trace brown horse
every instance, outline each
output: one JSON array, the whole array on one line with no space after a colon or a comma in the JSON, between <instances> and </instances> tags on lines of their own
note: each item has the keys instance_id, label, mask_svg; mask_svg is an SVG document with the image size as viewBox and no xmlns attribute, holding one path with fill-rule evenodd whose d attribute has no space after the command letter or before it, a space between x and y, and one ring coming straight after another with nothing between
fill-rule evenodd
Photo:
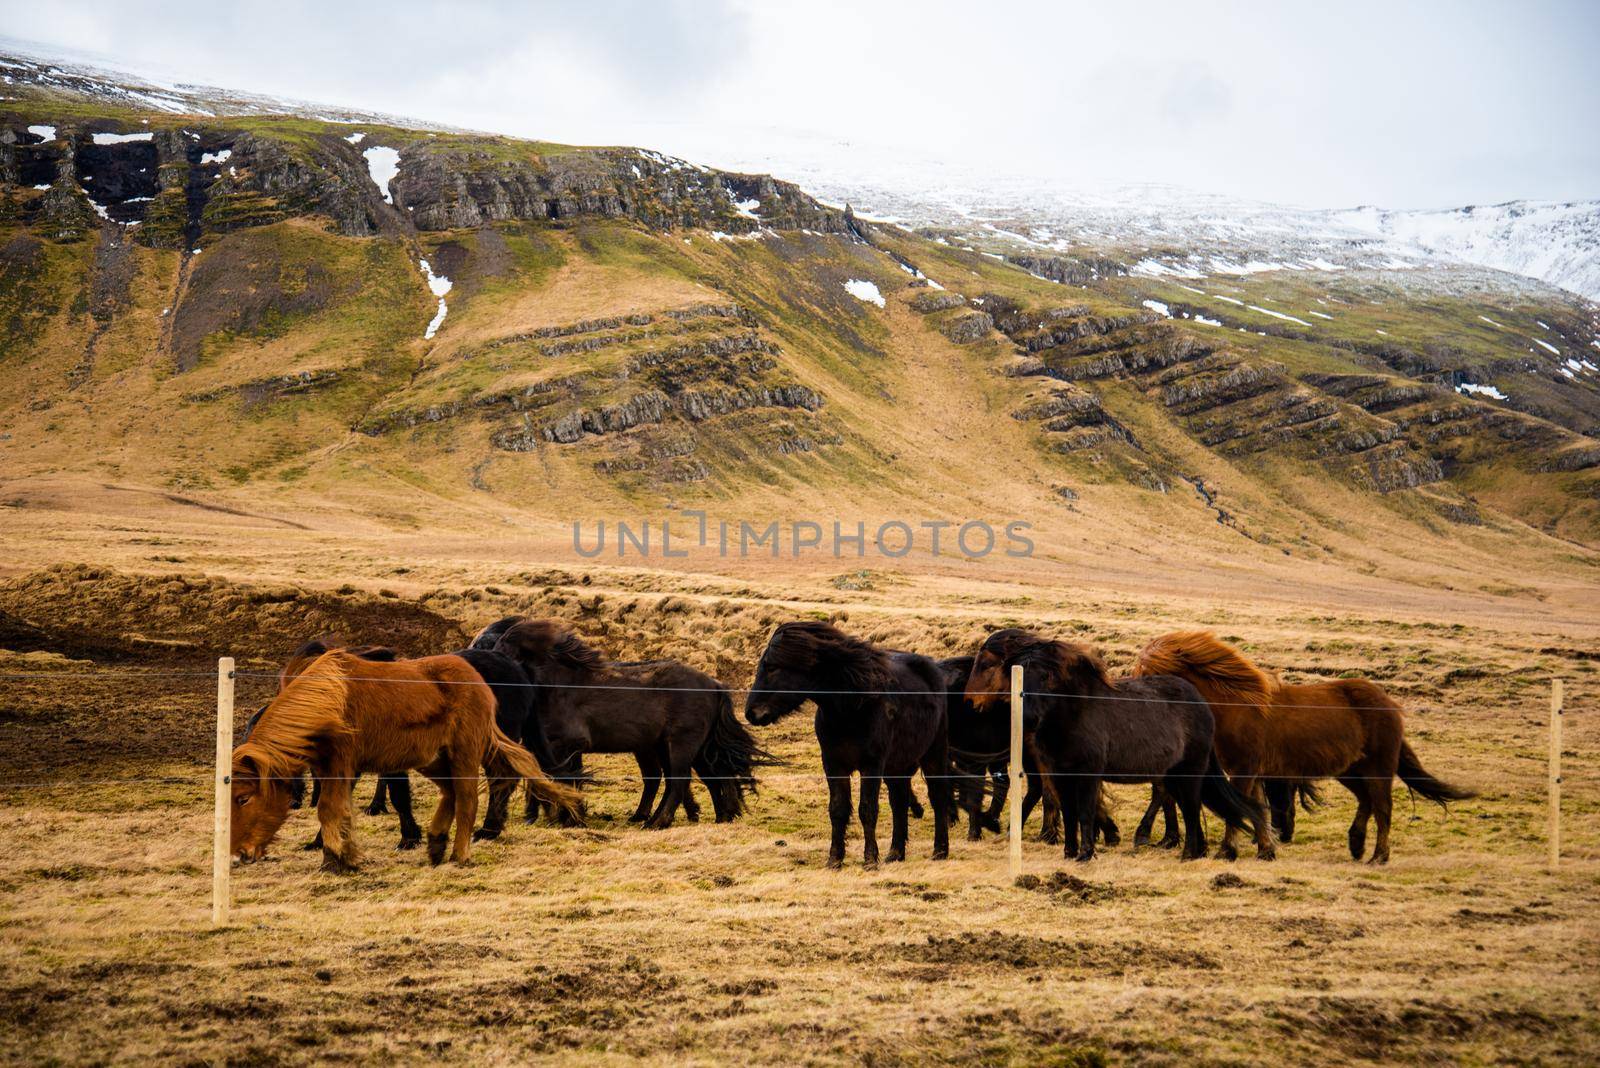
<instances>
[{"instance_id":1,"label":"brown horse","mask_svg":"<svg viewBox=\"0 0 1600 1068\"><path fill-rule=\"evenodd\" d=\"M355 779L361 772L392 773L418 768L439 787L441 797L428 832L428 856L434 865L443 861L452 819L457 825L452 859L465 863L469 854L480 767L495 777L523 777L534 792L575 812L580 796L546 778L531 754L505 736L494 722L494 697L470 664L454 655L389 662L367 660L343 650L333 650L293 676L262 713L249 739L234 750L232 764L232 851L244 860L260 859L288 814L290 798L286 783L309 768L322 787L318 804L325 869L344 872L356 865L350 793Z\"/></svg>"},{"instance_id":2,"label":"brown horse","mask_svg":"<svg viewBox=\"0 0 1600 1068\"><path fill-rule=\"evenodd\" d=\"M1397 776L1421 796L1440 803L1473 797L1472 791L1445 783L1425 771L1404 736L1402 708L1377 685L1365 679L1342 679L1299 685L1284 685L1207 631L1171 633L1153 640L1139 653L1135 676L1175 675L1191 682L1211 706L1216 722L1215 746L1221 764L1246 795L1259 797L1264 780L1292 783L1334 777L1355 795L1359 805L1348 835L1351 854L1358 861L1364 854L1369 819L1376 820L1377 834L1371 863L1389 860L1392 780ZM1233 826L1225 832L1222 850L1233 851Z\"/></svg>"}]
</instances>

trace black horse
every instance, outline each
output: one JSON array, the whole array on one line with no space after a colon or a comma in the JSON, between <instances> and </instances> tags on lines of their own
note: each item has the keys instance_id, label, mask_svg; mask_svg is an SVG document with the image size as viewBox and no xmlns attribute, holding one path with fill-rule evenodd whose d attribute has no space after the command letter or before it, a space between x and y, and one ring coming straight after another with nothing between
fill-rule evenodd
<instances>
[{"instance_id":1,"label":"black horse","mask_svg":"<svg viewBox=\"0 0 1600 1068\"><path fill-rule=\"evenodd\" d=\"M842 867L846 831L851 809L851 774L861 773L859 812L864 838L864 863L872 867L880 861L876 833L880 784L886 784L892 813L892 836L887 861L905 859L912 776L920 767L926 781L934 824L934 859L947 858L950 803L948 740L944 679L936 662L924 656L881 649L820 622L792 622L777 627L761 657L745 709L746 720L755 725L771 724L811 700L816 706L815 727L829 789L829 810L832 832L828 866Z\"/></svg>"},{"instance_id":2,"label":"black horse","mask_svg":"<svg viewBox=\"0 0 1600 1068\"><path fill-rule=\"evenodd\" d=\"M1202 803L1231 824L1246 824L1253 831L1268 819L1259 805L1239 794L1224 778L1213 751L1214 722L1209 707L1190 683L1173 676L1154 676L1111 682L1100 659L1085 646L1042 638L1027 631L1003 630L989 636L976 658L966 691L980 709L1000 705L1011 666L1022 665L1025 678L1024 721L1034 734L1033 746L1048 788L1062 797L1064 853L1086 862L1095 856L1095 819L1102 783L1158 782L1180 807L1185 831L1184 860L1205 856L1206 842L1199 815Z\"/></svg>"},{"instance_id":3,"label":"black horse","mask_svg":"<svg viewBox=\"0 0 1600 1068\"><path fill-rule=\"evenodd\" d=\"M489 687L496 701L496 723L507 736L529 748L543 769L551 766L550 750L537 718L532 713L535 691L528 676L515 661L501 653L471 647L454 653L467 661ZM406 850L419 846L422 840L422 830L414 817L409 773L380 774L373 797L366 811L371 815L384 814L392 804L400 822L401 836L397 849ZM483 825L472 833L475 840L493 840L503 832L510 797L515 791L517 779L491 780ZM335 646L321 640L313 640L294 650L280 675L280 685ZM367 645L347 650L366 660L393 661L400 657L392 648ZM316 804L321 787L313 782L312 806ZM306 849L321 848L320 833ZM253 727L260 710L252 716L249 726ZM303 795L303 783L296 784Z\"/></svg>"},{"instance_id":4,"label":"black horse","mask_svg":"<svg viewBox=\"0 0 1600 1068\"><path fill-rule=\"evenodd\" d=\"M597 650L585 644L559 620L522 620L502 629L496 650L515 659L536 682L538 697L534 716L547 737L556 772L570 776L574 761L585 753L633 753L645 778L641 798L633 818L652 830L670 826L679 807L696 813L690 794L691 774L698 774L709 792L718 823L733 820L745 811L745 796L756 791L755 767L780 763L761 748L733 715L731 694L713 677L675 661L607 662ZM664 780L666 788L659 804L651 811L656 791Z\"/></svg>"},{"instance_id":5,"label":"black horse","mask_svg":"<svg viewBox=\"0 0 1600 1068\"><path fill-rule=\"evenodd\" d=\"M1010 789L1009 770L1010 718L979 712L964 693L975 657L963 656L937 661L945 680L955 802L968 813L968 839L980 840L984 829L1003 834L1000 820ZM1054 845L1061 841L1061 813L1051 794L1045 791L1039 769L1025 738L1023 761L1025 788L1022 804L1022 820L1025 825L1040 800L1044 803L1039 840ZM1109 811L1108 799L1102 794L1096 818L1097 830L1108 847L1118 845L1121 831ZM986 809L981 802L986 791L991 795Z\"/></svg>"}]
</instances>

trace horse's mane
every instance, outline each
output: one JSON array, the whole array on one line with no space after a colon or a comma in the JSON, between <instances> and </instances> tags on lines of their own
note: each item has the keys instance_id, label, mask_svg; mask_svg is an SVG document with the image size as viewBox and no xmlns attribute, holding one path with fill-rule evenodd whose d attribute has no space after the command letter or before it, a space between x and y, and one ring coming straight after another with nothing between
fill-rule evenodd
<instances>
[{"instance_id":1,"label":"horse's mane","mask_svg":"<svg viewBox=\"0 0 1600 1068\"><path fill-rule=\"evenodd\" d=\"M400 659L399 653L391 647L370 645L351 647L322 637L303 643L290 654L279 673L279 686L280 692L297 673L296 668L308 665L324 654L334 650L342 650L368 661L395 662Z\"/></svg>"},{"instance_id":2,"label":"horse's mane","mask_svg":"<svg viewBox=\"0 0 1600 1068\"><path fill-rule=\"evenodd\" d=\"M292 777L305 768L317 754L319 741L353 732L345 716L348 688L346 680L357 666L358 657L342 650L332 650L322 655L303 672L292 678L261 714L247 741L235 750L235 759L251 758L263 779Z\"/></svg>"},{"instance_id":3,"label":"horse's mane","mask_svg":"<svg viewBox=\"0 0 1600 1068\"><path fill-rule=\"evenodd\" d=\"M492 650L505 632L515 625L524 621L527 617L517 615L502 618L486 626L476 634L468 644L468 648L479 648Z\"/></svg>"},{"instance_id":4,"label":"horse's mane","mask_svg":"<svg viewBox=\"0 0 1600 1068\"><path fill-rule=\"evenodd\" d=\"M1175 675L1189 679L1210 703L1228 707L1268 708L1279 684L1238 651L1222 642L1210 631L1174 632L1152 640L1140 651L1132 672L1134 676Z\"/></svg>"},{"instance_id":5,"label":"horse's mane","mask_svg":"<svg viewBox=\"0 0 1600 1068\"><path fill-rule=\"evenodd\" d=\"M1081 686L1097 684L1108 689L1114 688L1114 684L1109 677L1106 667L1099 655L1086 645L1068 641L1039 639L1021 650L1020 655L1046 661L1066 680L1070 680L1075 685Z\"/></svg>"},{"instance_id":6,"label":"horse's mane","mask_svg":"<svg viewBox=\"0 0 1600 1068\"><path fill-rule=\"evenodd\" d=\"M495 649L515 655L520 652L525 652L538 659L549 658L580 671L594 671L605 665L605 659L601 652L578 638L565 623L557 620L524 620L509 627L500 639Z\"/></svg>"},{"instance_id":7,"label":"horse's mane","mask_svg":"<svg viewBox=\"0 0 1600 1068\"><path fill-rule=\"evenodd\" d=\"M885 651L863 640L850 636L829 624L818 621L797 621L780 625L773 634L765 655L775 666L802 669L826 666L841 673L848 688L866 692L889 689L889 660Z\"/></svg>"}]
</instances>

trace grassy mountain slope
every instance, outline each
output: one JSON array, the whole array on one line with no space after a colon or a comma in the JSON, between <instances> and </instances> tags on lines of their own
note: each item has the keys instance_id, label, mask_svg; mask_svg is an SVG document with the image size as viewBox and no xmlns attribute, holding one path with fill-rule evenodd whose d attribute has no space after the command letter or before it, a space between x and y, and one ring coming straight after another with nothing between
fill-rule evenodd
<instances>
[{"instance_id":1,"label":"grassy mountain slope","mask_svg":"<svg viewBox=\"0 0 1600 1068\"><path fill-rule=\"evenodd\" d=\"M574 148L465 134L260 116L204 117L131 110L49 89L28 92L0 110L0 316L9 326L0 358L13 385L0 404L4 475L14 496L48 479L134 484L335 524L472 529L488 521L534 528L554 544L571 518L643 516L696 505L750 517L1025 519L1035 524L1045 560L1094 565L1155 545L1163 567L1230 559L1265 568L1322 563L1415 579L1415 568L1591 567L1600 533L1600 379L1584 352L1594 309L1540 290L1450 287L1359 272L1298 272L1188 283L1112 275L1064 285L984 254L851 217L766 176L722 174L638 150ZM399 152L399 177L380 191L360 152L375 145ZM419 264L452 283L436 335L424 336L439 307Z\"/></svg>"}]
</instances>

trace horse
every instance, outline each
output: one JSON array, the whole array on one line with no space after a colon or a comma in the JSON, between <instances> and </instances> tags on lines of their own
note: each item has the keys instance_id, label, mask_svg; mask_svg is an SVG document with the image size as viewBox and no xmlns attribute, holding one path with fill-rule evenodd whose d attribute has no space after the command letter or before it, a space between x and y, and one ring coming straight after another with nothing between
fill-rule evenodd
<instances>
[{"instance_id":1,"label":"horse","mask_svg":"<svg viewBox=\"0 0 1600 1068\"><path fill-rule=\"evenodd\" d=\"M880 784L886 783L892 815L892 836L887 862L905 859L912 776L920 767L926 781L934 824L933 859L947 858L950 803L948 740L944 677L932 659L916 654L885 650L847 635L827 623L807 621L784 623L775 629L758 663L754 681L745 701L745 719L755 726L769 725L794 712L809 699L816 707L815 730L828 783L832 835L827 865L835 869L842 867L846 829L851 809L851 774L860 772L861 794L858 811L864 838L863 864L872 868L880 862L876 832Z\"/></svg>"},{"instance_id":2,"label":"horse","mask_svg":"<svg viewBox=\"0 0 1600 1068\"><path fill-rule=\"evenodd\" d=\"M777 763L734 718L731 694L717 679L677 661L606 662L599 651L581 641L564 623L554 620L523 620L502 630L495 649L515 659L537 682L539 693L536 714L548 739L556 769L564 769L568 760L586 753L634 753L644 777L642 794L632 820L654 830L671 826L678 808L689 800L691 774L698 773L711 796L717 823L732 821L745 811L745 796L756 791L755 767ZM650 811L659 784L667 783L660 804Z\"/></svg>"},{"instance_id":3,"label":"horse","mask_svg":"<svg viewBox=\"0 0 1600 1068\"><path fill-rule=\"evenodd\" d=\"M1238 793L1223 776L1212 748L1214 727L1210 710L1193 685L1179 678L1163 676L1111 681L1100 658L1087 647L1012 629L995 632L986 641L974 661L966 692L980 712L1001 705L1010 667L1022 665L1025 679L1024 723L1034 731L1033 747L1048 788L1062 794L1064 854L1085 863L1095 854L1095 820L1102 783L1157 782L1175 798L1185 827L1184 860L1203 858L1207 847L1199 816L1202 803L1230 823L1247 823L1254 833L1267 819L1260 806ZM1058 777L1066 777L1072 784L1061 790Z\"/></svg>"},{"instance_id":4,"label":"horse","mask_svg":"<svg viewBox=\"0 0 1600 1068\"><path fill-rule=\"evenodd\" d=\"M342 650L331 650L294 675L263 711L250 737L232 752L232 852L245 861L260 859L288 815L290 798L282 783L309 768L322 787L317 807L322 833L324 870L353 871L358 858L350 804L353 782L361 772L391 773L418 768L439 787L440 801L428 829L428 858L435 866L444 860L452 819L456 827L451 859L464 864L469 858L480 767L496 777L523 777L534 791L570 809L579 804L579 794L546 778L531 754L509 738L495 725L493 694L468 662L455 655L375 662Z\"/></svg>"},{"instance_id":5,"label":"horse","mask_svg":"<svg viewBox=\"0 0 1600 1068\"><path fill-rule=\"evenodd\" d=\"M985 827L997 834L1002 833L999 819L1010 790L1009 771L1010 723L1005 717L979 714L963 692L975 657L961 656L936 661L945 680L955 807L968 811L968 840L980 840ZM1037 803L1045 801L1039 840L1053 844L1060 842L1061 820L1059 809L1043 789L1042 780L1030 749L1025 745L1023 755L1025 791L1022 801L1022 819L1025 824ZM1102 794L1096 819L1097 829L1108 847L1120 842L1119 828L1110 814L1109 798ZM987 810L982 806L982 797L992 781L992 795Z\"/></svg>"},{"instance_id":6,"label":"horse","mask_svg":"<svg viewBox=\"0 0 1600 1068\"><path fill-rule=\"evenodd\" d=\"M642 782L641 800L634 813L629 817L629 822L643 822L650 814L652 801L662 782L663 772L660 762L653 754L635 754ZM470 648L494 649L502 635L511 627L528 617L517 615L502 618L483 628L470 643ZM549 768L552 777L559 781L577 785L584 783L583 753L579 752L569 757L560 766ZM689 822L699 822L700 810L692 789L684 790L682 806L685 817ZM528 809L525 815L527 822L535 822L539 816L539 803L530 796Z\"/></svg>"},{"instance_id":7,"label":"horse","mask_svg":"<svg viewBox=\"0 0 1600 1068\"><path fill-rule=\"evenodd\" d=\"M1475 797L1474 791L1442 782L1425 770L1404 735L1403 710L1380 686L1366 679L1350 678L1287 686L1207 631L1177 632L1153 640L1140 652L1134 673L1141 675L1176 675L1193 684L1210 704L1217 721L1216 744L1220 762L1249 794L1257 791L1263 781L1278 781L1281 804L1288 786L1332 777L1357 797L1357 811L1347 837L1352 859L1363 859L1369 820L1376 821L1377 834L1370 862L1379 865L1389 861L1393 779L1397 776L1415 792L1446 807L1449 801ZM1292 833L1293 794L1282 811L1286 829ZM1224 835L1223 850L1232 851L1232 827Z\"/></svg>"},{"instance_id":8,"label":"horse","mask_svg":"<svg viewBox=\"0 0 1600 1068\"><path fill-rule=\"evenodd\" d=\"M495 699L497 724L507 736L529 748L544 770L552 767L548 745L536 717L532 713L535 692L528 677L516 662L491 650L470 648L454 652L469 663L488 686ZM400 851L421 845L422 832L414 817L409 773L380 775L367 814L382 815L392 802L401 825ZM489 800L483 826L474 832L474 840L493 840L503 832L509 801L518 779L495 779L490 783ZM316 638L295 649L279 673L279 689L322 654L337 646ZM347 651L364 659L391 662L400 658L393 649L379 646L347 647ZM320 834L305 847L311 851L321 846ZM312 805L317 803L320 784L313 784ZM303 793L303 784L297 779L293 788ZM529 805L535 804L530 793Z\"/></svg>"}]
</instances>

